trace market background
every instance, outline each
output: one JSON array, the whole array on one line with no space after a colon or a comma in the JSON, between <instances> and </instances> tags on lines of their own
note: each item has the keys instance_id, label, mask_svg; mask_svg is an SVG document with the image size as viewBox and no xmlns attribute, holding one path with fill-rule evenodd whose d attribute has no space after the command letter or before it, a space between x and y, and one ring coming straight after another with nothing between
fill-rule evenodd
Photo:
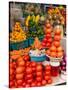
<instances>
[{"instance_id":1,"label":"market background","mask_svg":"<svg viewBox=\"0 0 68 90\"><path fill-rule=\"evenodd\" d=\"M0 70L1 68L0 72L1 70L0 77L0 87L4 88L2 90L5 89L3 90L7 90L5 88L8 86L6 86L8 82L8 45L9 47L8 38L8 25L9 27L8 19L9 21L8 16L8 3L6 1L6 0L4 2L2 1L0 6L2 7L0 9L1 9L3 10L1 10L0 11L1 11L1 14L3 18L0 18L1 23L0 21L1 24L0 25L2 25L2 28L0 30L1 35L0 33L0 40L1 38L0 42L1 40L0 49L0 54L1 52L0 58L1 56L0 65ZM65 0L65 2L61 2L63 1L61 0L58 2L58 4L67 4ZM52 3L52 1L48 0L46 0L46 2L44 0L41 2L49 3ZM57 3L57 2L57 0L53 0L53 3ZM50 86L50 90L54 88L53 87L51 87ZM61 89L61 85L60 87L59 85L57 89L59 89L59 86ZM49 87L47 87L46 86L46 90L48 88L49 90ZM63 90L67 87L65 86ZM41 89L43 87L39 88ZM44 90L45 88L45 87L43 88ZM41 0L37 0L39 1ZM55 88L56 88L55 86L54 89ZM49 1L50 2L48 2L48 1ZM6 9L5 10L5 8L6 8ZM67 10L68 10L68 9L67 8ZM68 14L67 13L67 15L68 15ZM63 87L63 86L62 85L62 87Z\"/></svg>"}]
</instances>

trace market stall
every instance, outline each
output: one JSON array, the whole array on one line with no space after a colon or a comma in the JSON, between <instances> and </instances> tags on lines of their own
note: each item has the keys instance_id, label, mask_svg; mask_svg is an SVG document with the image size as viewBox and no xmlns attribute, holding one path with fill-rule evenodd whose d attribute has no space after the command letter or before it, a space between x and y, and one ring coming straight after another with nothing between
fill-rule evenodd
<instances>
[{"instance_id":1,"label":"market stall","mask_svg":"<svg viewBox=\"0 0 68 90\"><path fill-rule=\"evenodd\" d=\"M9 39L10 43L9 48L10 49L9 52L9 87L12 88L17 88L30 87L51 86L55 85L66 84L66 33L66 6L64 5L52 5L29 3L22 3L14 2L16 3L11 2L10 5L10 20L9 35L10 33Z\"/></svg>"}]
</instances>

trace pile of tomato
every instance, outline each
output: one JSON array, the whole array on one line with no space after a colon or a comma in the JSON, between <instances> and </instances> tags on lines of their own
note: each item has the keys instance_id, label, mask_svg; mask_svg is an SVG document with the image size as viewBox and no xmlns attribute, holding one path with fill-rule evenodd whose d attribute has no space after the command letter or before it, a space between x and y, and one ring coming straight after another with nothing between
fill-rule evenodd
<instances>
[{"instance_id":1,"label":"pile of tomato","mask_svg":"<svg viewBox=\"0 0 68 90\"><path fill-rule=\"evenodd\" d=\"M45 35L43 40L42 41L42 45L45 49L46 46L47 48L51 47L52 41L53 41L52 37L51 33L52 35L52 25L48 22L47 22L44 27L44 29Z\"/></svg>"},{"instance_id":2,"label":"pile of tomato","mask_svg":"<svg viewBox=\"0 0 68 90\"><path fill-rule=\"evenodd\" d=\"M24 56L22 57L17 58L19 59L13 60L11 58L10 63L10 70L9 75L10 73L9 78L9 86L10 88L14 88L29 87L34 87L43 86L47 84L51 84L52 83L51 72L51 66L49 65L43 66L42 63L31 61L30 60L28 55L26 59L25 58L23 59Z\"/></svg>"}]
</instances>

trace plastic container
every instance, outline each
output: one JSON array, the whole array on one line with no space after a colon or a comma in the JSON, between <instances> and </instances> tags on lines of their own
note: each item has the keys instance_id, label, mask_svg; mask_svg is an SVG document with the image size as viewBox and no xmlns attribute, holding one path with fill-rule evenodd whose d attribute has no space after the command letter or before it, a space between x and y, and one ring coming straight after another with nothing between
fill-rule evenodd
<instances>
[{"instance_id":1,"label":"plastic container","mask_svg":"<svg viewBox=\"0 0 68 90\"><path fill-rule=\"evenodd\" d=\"M58 62L50 62L51 68L52 68L51 71L51 75L55 77L57 77L59 74L60 67L60 63Z\"/></svg>"},{"instance_id":2,"label":"plastic container","mask_svg":"<svg viewBox=\"0 0 68 90\"><path fill-rule=\"evenodd\" d=\"M18 50L23 48L27 48L28 46L28 39L25 40L20 42L11 42L10 45L10 50Z\"/></svg>"},{"instance_id":3,"label":"plastic container","mask_svg":"<svg viewBox=\"0 0 68 90\"><path fill-rule=\"evenodd\" d=\"M30 54L31 61L41 62L46 60L46 55L38 56L31 56Z\"/></svg>"}]
</instances>

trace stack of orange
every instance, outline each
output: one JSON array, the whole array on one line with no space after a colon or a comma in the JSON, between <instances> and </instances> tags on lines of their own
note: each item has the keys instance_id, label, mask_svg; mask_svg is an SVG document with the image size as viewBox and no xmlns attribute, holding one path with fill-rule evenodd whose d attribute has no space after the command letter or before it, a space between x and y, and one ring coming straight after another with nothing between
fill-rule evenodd
<instances>
[{"instance_id":1,"label":"stack of orange","mask_svg":"<svg viewBox=\"0 0 68 90\"><path fill-rule=\"evenodd\" d=\"M61 34L61 30L60 29L56 29L54 34L55 36L54 35L54 40L51 47L46 51L47 54L52 57L59 58L63 56L63 49L61 45L60 46Z\"/></svg>"}]
</instances>

